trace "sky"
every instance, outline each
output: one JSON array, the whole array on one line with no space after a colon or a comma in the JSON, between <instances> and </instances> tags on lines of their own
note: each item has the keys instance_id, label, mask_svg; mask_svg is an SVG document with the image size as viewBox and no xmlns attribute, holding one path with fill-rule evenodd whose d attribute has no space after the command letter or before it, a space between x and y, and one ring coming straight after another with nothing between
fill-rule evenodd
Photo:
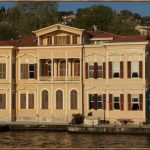
<instances>
[{"instance_id":1,"label":"sky","mask_svg":"<svg viewBox=\"0 0 150 150\"><path fill-rule=\"evenodd\" d=\"M133 12L134 13L138 13L143 16L150 16L150 2L88 2L82 1L84 2L58 2L59 7L59 11L72 11L76 12L77 9L82 8L89 7L93 5L103 5L112 7L114 10L118 11L126 9ZM4 6L7 7L7 8L12 6L15 5L15 2L0 2L0 6Z\"/></svg>"}]
</instances>

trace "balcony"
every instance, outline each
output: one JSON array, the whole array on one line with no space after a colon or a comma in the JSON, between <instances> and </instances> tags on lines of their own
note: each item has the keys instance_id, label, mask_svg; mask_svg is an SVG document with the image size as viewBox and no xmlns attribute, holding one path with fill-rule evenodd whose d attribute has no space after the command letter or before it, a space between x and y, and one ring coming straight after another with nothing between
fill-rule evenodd
<instances>
[{"instance_id":1,"label":"balcony","mask_svg":"<svg viewBox=\"0 0 150 150\"><path fill-rule=\"evenodd\" d=\"M70 59L40 59L39 63L40 69L39 68L40 73L39 78L40 81L80 81L81 77L80 75L81 69L80 71L81 67L80 59L72 58L68 58Z\"/></svg>"}]
</instances>

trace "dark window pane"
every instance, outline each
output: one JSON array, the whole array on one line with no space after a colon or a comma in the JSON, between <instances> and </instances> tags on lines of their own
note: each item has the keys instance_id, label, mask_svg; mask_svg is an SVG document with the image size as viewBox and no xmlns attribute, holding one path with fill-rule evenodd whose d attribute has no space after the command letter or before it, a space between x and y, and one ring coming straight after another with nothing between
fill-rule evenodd
<instances>
[{"instance_id":1,"label":"dark window pane","mask_svg":"<svg viewBox=\"0 0 150 150\"><path fill-rule=\"evenodd\" d=\"M132 75L132 77L138 77L138 73L137 72L133 72Z\"/></svg>"},{"instance_id":2,"label":"dark window pane","mask_svg":"<svg viewBox=\"0 0 150 150\"><path fill-rule=\"evenodd\" d=\"M34 77L34 72L30 72L29 75L30 79L33 79Z\"/></svg>"},{"instance_id":3,"label":"dark window pane","mask_svg":"<svg viewBox=\"0 0 150 150\"><path fill-rule=\"evenodd\" d=\"M42 109L48 109L48 91L44 90L43 92L42 90Z\"/></svg>"},{"instance_id":4,"label":"dark window pane","mask_svg":"<svg viewBox=\"0 0 150 150\"><path fill-rule=\"evenodd\" d=\"M76 90L72 90L71 93L70 99L71 97L70 102L70 106L71 104L70 108L73 109L77 109L77 91Z\"/></svg>"},{"instance_id":5,"label":"dark window pane","mask_svg":"<svg viewBox=\"0 0 150 150\"><path fill-rule=\"evenodd\" d=\"M115 72L114 74L113 72L113 77L115 78L119 78L120 77L119 73Z\"/></svg>"},{"instance_id":6,"label":"dark window pane","mask_svg":"<svg viewBox=\"0 0 150 150\"><path fill-rule=\"evenodd\" d=\"M6 94L0 94L0 109L6 109Z\"/></svg>"},{"instance_id":7,"label":"dark window pane","mask_svg":"<svg viewBox=\"0 0 150 150\"><path fill-rule=\"evenodd\" d=\"M63 92L60 90L59 89L56 93L56 109L63 109Z\"/></svg>"},{"instance_id":8,"label":"dark window pane","mask_svg":"<svg viewBox=\"0 0 150 150\"><path fill-rule=\"evenodd\" d=\"M139 104L135 103L133 103L132 106L132 110L139 110Z\"/></svg>"},{"instance_id":9,"label":"dark window pane","mask_svg":"<svg viewBox=\"0 0 150 150\"><path fill-rule=\"evenodd\" d=\"M26 94L21 94L20 99L21 97L20 102L20 109L26 109Z\"/></svg>"},{"instance_id":10,"label":"dark window pane","mask_svg":"<svg viewBox=\"0 0 150 150\"><path fill-rule=\"evenodd\" d=\"M29 94L28 100L29 100L28 104L29 102L29 109L34 109L34 94Z\"/></svg>"}]
</instances>

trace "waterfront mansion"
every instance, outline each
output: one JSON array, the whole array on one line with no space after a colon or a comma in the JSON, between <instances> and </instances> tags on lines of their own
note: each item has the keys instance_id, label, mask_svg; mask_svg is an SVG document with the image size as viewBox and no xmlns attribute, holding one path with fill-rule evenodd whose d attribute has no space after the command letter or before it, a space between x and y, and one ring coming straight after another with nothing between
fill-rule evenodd
<instances>
[{"instance_id":1,"label":"waterfront mansion","mask_svg":"<svg viewBox=\"0 0 150 150\"><path fill-rule=\"evenodd\" d=\"M16 40L0 41L0 122L22 121L58 123L69 123L72 118L72 114L80 113L87 117L89 114L102 120L106 120L112 123L116 122L120 119L130 119L136 123L141 123L146 121L146 112L147 105L146 96L146 92L149 87L149 76L150 72L148 70L149 42L150 37L148 35L140 36L121 36L106 32L100 31L88 31L60 24L56 24L51 26L34 31L32 36L26 36Z\"/></svg>"}]
</instances>

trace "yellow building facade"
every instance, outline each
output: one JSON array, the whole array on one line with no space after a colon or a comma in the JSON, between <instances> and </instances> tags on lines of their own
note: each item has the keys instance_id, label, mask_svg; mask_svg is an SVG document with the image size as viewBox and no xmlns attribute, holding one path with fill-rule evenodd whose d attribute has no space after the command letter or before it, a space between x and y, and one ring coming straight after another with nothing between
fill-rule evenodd
<instances>
[{"instance_id":1,"label":"yellow building facade","mask_svg":"<svg viewBox=\"0 0 150 150\"><path fill-rule=\"evenodd\" d=\"M117 122L120 119L132 119L135 123L146 122L146 98L145 93L147 89L146 74L146 55L149 51L148 47L149 43L145 36L119 36L104 32L88 32L83 29L76 28L59 24L56 24L33 32L36 36L29 37L25 37L16 41L0 41L0 109L0 121L4 121L8 122L15 121L45 122L56 123L69 123L72 118L72 114L80 113L87 117L89 114L102 120L107 120L111 123Z\"/></svg>"}]
</instances>

